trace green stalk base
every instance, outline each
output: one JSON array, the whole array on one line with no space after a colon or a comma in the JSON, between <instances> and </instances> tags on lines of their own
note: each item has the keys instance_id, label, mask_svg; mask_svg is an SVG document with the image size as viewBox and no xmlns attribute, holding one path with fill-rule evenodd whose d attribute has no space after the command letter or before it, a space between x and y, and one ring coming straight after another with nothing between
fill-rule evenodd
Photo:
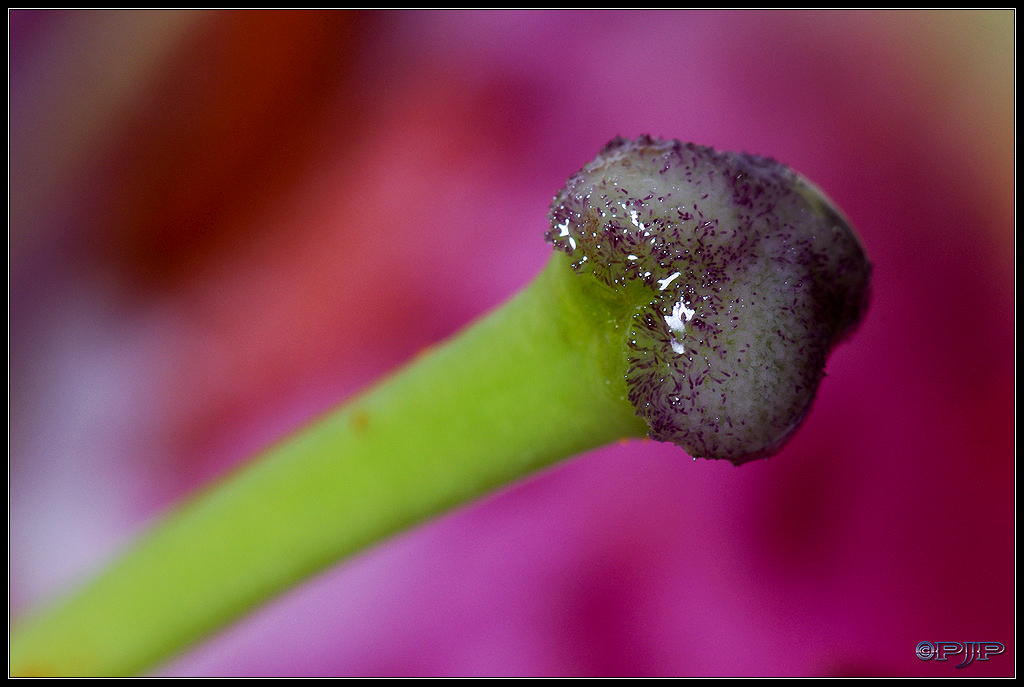
<instances>
[{"instance_id":1,"label":"green stalk base","mask_svg":"<svg viewBox=\"0 0 1024 687\"><path fill-rule=\"evenodd\" d=\"M269 451L255 462L176 510L121 559L66 602L13 628L10 647L11 675L116 676L147 670L230 623L275 595L376 542L565 458L623 438L645 436L646 428L626 399L623 329L615 324L628 321L628 304L592 278L574 275L564 254L556 253L542 273L512 300L452 339L419 357L399 373Z\"/></svg>"}]
</instances>

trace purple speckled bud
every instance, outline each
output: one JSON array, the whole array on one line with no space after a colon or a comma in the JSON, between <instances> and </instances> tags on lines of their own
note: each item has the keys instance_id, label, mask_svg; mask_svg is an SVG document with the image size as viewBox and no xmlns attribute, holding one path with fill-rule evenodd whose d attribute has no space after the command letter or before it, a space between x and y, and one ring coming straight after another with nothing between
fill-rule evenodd
<instances>
[{"instance_id":1,"label":"purple speckled bud","mask_svg":"<svg viewBox=\"0 0 1024 687\"><path fill-rule=\"evenodd\" d=\"M590 273L637 304L625 340L628 395L638 414L648 422L650 438L675 443L694 457L727 459L737 464L776 453L793 434L811 408L830 350L856 328L867 306L871 266L850 224L820 191L789 168L770 159L642 136L638 140L613 139L590 164L575 174L552 202L547 240L570 255L576 271Z\"/></svg>"}]
</instances>

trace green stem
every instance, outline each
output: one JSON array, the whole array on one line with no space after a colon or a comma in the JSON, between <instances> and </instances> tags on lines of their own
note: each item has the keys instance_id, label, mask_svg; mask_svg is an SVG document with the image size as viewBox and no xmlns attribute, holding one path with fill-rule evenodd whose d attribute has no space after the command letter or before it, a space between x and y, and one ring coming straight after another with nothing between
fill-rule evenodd
<instances>
[{"instance_id":1,"label":"green stem","mask_svg":"<svg viewBox=\"0 0 1024 687\"><path fill-rule=\"evenodd\" d=\"M276 447L242 471L173 512L120 561L63 604L13 629L9 667L14 675L125 675L145 670L221 628L274 595L383 538L572 455L624 438L645 435L646 426L625 398L624 330L613 324L628 320L629 304L593 278L574 275L564 254L556 252L544 272L512 300L442 346L424 354L395 376Z\"/></svg>"}]
</instances>

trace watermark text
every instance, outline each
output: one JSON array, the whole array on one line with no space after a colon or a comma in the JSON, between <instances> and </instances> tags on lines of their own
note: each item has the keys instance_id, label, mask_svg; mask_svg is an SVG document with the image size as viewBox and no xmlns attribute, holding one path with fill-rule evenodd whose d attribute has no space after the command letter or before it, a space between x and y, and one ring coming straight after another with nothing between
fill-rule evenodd
<instances>
[{"instance_id":1,"label":"watermark text","mask_svg":"<svg viewBox=\"0 0 1024 687\"><path fill-rule=\"evenodd\" d=\"M954 667L964 668L976 661L988 661L990 657L1005 652L1005 645L1000 642L933 642L923 641L916 646L916 655L920 660L941 662L948 661L952 658L961 661Z\"/></svg>"}]
</instances>

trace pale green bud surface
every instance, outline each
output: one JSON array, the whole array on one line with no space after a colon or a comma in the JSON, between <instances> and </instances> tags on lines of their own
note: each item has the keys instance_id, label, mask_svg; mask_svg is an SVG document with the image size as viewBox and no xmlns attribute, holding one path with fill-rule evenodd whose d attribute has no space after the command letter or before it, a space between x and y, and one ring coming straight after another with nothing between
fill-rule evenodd
<instances>
[{"instance_id":1,"label":"pale green bud surface","mask_svg":"<svg viewBox=\"0 0 1024 687\"><path fill-rule=\"evenodd\" d=\"M625 294L635 306L630 321L622 323L628 397L648 426L651 439L675 443L694 457L726 459L738 464L776 453L791 437L810 410L832 348L856 328L867 306L871 266L849 222L818 189L787 167L771 159L643 136L635 140L616 138L570 180L552 202L547 240L570 256L574 268Z\"/></svg>"}]
</instances>

